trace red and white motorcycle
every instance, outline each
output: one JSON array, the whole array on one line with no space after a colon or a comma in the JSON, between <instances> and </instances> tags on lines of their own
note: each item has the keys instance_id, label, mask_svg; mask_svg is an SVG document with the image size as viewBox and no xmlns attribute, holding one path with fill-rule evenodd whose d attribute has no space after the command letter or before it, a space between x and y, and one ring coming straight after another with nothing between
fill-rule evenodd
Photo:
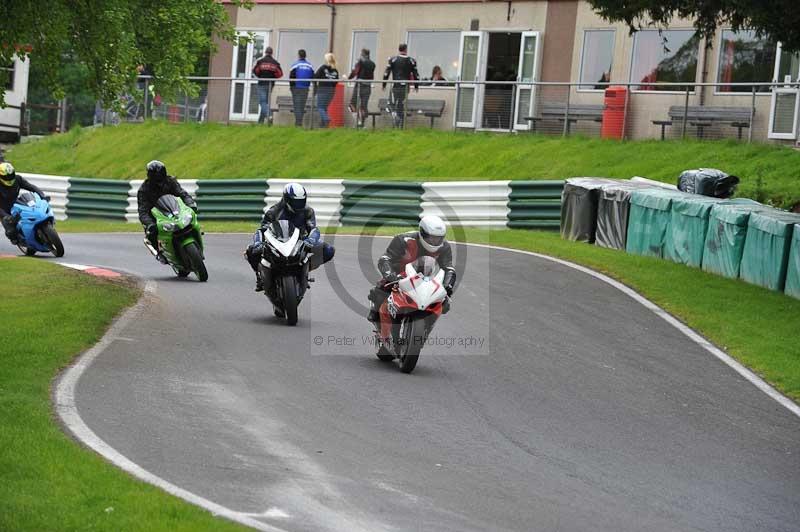
<instances>
[{"instance_id":1,"label":"red and white motorcycle","mask_svg":"<svg viewBox=\"0 0 800 532\"><path fill-rule=\"evenodd\" d=\"M378 349L377 355L380 360L387 361L398 359L400 370L405 373L410 373L416 366L420 352L438 317L449 310L449 300L443 284L445 273L434 258L427 256L406 265L403 278L386 286L392 286L392 292L380 308L380 327L376 333Z\"/></svg>"}]
</instances>

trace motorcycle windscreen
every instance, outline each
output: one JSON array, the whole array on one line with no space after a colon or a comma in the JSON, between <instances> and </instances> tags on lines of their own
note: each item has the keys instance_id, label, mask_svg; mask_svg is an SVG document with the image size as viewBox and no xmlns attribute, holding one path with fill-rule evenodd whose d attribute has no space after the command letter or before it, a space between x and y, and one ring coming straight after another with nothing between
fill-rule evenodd
<instances>
[{"instance_id":1,"label":"motorcycle windscreen","mask_svg":"<svg viewBox=\"0 0 800 532\"><path fill-rule=\"evenodd\" d=\"M36 204L36 198L32 192L26 191L19 194L17 198L16 203L27 206L32 207Z\"/></svg>"},{"instance_id":2,"label":"motorcycle windscreen","mask_svg":"<svg viewBox=\"0 0 800 532\"><path fill-rule=\"evenodd\" d=\"M157 201L155 206L159 211L168 216L176 216L180 211L180 207L176 197L171 195L162 195Z\"/></svg>"},{"instance_id":3,"label":"motorcycle windscreen","mask_svg":"<svg viewBox=\"0 0 800 532\"><path fill-rule=\"evenodd\" d=\"M432 257L428 256L424 256L417 259L415 266L416 272L426 277L432 278L437 274L440 269L440 267L436 259Z\"/></svg>"},{"instance_id":4,"label":"motorcycle windscreen","mask_svg":"<svg viewBox=\"0 0 800 532\"><path fill-rule=\"evenodd\" d=\"M274 238L275 238L281 242L286 242L291 239L295 230L295 226L288 220L276 220L270 226L270 230Z\"/></svg>"}]
</instances>

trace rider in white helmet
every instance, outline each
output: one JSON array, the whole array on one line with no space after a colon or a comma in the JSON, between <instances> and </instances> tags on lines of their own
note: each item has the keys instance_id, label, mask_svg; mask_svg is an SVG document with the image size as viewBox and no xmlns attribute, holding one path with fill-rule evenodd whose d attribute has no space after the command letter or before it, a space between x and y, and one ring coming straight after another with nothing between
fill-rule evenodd
<instances>
[{"instance_id":1,"label":"rider in white helmet","mask_svg":"<svg viewBox=\"0 0 800 532\"><path fill-rule=\"evenodd\" d=\"M446 239L446 226L443 220L437 216L430 215L421 218L418 231L412 231L396 235L391 241L384 254L379 259L377 265L382 277L370 292L369 299L372 303L370 309L368 320L375 323L379 322L379 309L388 296L387 284L397 280L400 272L404 271L406 265L424 256L434 257L445 272L443 284L449 296L453 293L456 280L456 272L453 266L452 251L451 245Z\"/></svg>"}]
</instances>

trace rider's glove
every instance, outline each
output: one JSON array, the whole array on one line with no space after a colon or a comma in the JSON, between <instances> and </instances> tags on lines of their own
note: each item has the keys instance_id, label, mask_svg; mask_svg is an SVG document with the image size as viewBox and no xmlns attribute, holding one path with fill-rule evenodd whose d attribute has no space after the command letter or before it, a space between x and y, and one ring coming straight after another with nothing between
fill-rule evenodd
<instances>
[{"instance_id":1,"label":"rider's glove","mask_svg":"<svg viewBox=\"0 0 800 532\"><path fill-rule=\"evenodd\" d=\"M191 204L187 206L189 207L193 210L195 214L198 212L198 208L196 204Z\"/></svg>"},{"instance_id":2,"label":"rider's glove","mask_svg":"<svg viewBox=\"0 0 800 532\"><path fill-rule=\"evenodd\" d=\"M51 199L51 197L49 195L45 194L44 193L41 197L42 200L49 202Z\"/></svg>"},{"instance_id":3,"label":"rider's glove","mask_svg":"<svg viewBox=\"0 0 800 532\"><path fill-rule=\"evenodd\" d=\"M392 283L397 281L399 278L397 274L391 271L387 271L389 272L383 272L382 275L382 280L384 285Z\"/></svg>"}]
</instances>

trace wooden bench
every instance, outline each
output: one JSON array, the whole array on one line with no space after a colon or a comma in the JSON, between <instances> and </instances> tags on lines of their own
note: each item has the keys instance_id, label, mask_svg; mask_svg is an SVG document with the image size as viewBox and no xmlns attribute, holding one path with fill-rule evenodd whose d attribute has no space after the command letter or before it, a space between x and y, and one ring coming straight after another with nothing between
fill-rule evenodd
<instances>
[{"instance_id":1,"label":"wooden bench","mask_svg":"<svg viewBox=\"0 0 800 532\"><path fill-rule=\"evenodd\" d=\"M405 99L405 113L407 117L415 115L421 115L430 118L430 127L434 128L435 119L442 117L445 106L445 100ZM368 116L372 118L372 125L374 130L376 117L384 113L391 114L389 100L388 98L380 98L378 102L379 111L375 112L368 112Z\"/></svg>"},{"instance_id":2,"label":"wooden bench","mask_svg":"<svg viewBox=\"0 0 800 532\"><path fill-rule=\"evenodd\" d=\"M697 128L697 138L703 138L704 129L718 123L728 124L738 129L738 139L742 140L742 129L751 127L755 110L747 107L721 107L699 106L687 106L676 105L670 107L668 112L669 120L653 120L652 124L661 126L661 140L665 140L665 130L667 126L673 126L675 122L682 123L685 117L687 124Z\"/></svg>"},{"instance_id":3,"label":"wooden bench","mask_svg":"<svg viewBox=\"0 0 800 532\"><path fill-rule=\"evenodd\" d=\"M293 97L290 95L280 95L276 97L277 109L274 111L276 112L282 111L292 113L294 113L294 108ZM313 97L309 92L309 96L306 101L305 110L307 113L311 111L312 107L312 103Z\"/></svg>"},{"instance_id":4,"label":"wooden bench","mask_svg":"<svg viewBox=\"0 0 800 532\"><path fill-rule=\"evenodd\" d=\"M527 116L523 118L531 124L531 130L535 131L537 122L543 120L557 120L563 123L566 119L566 133L569 134L572 124L582 121L590 121L598 123L602 122L604 107L602 104L570 104L568 109L566 103L543 103L539 108L539 116Z\"/></svg>"}]
</instances>

